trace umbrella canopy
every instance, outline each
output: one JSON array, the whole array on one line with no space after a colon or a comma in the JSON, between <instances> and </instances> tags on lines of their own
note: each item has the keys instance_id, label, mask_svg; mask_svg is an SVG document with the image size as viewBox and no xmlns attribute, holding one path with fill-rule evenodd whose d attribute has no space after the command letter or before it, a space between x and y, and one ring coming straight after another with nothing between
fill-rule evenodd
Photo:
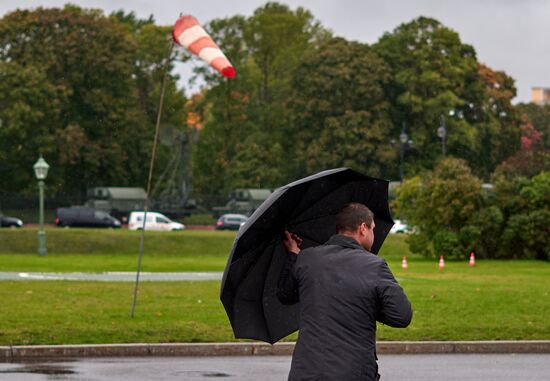
<instances>
[{"instance_id":1,"label":"umbrella canopy","mask_svg":"<svg viewBox=\"0 0 550 381\"><path fill-rule=\"evenodd\" d=\"M342 207L351 202L362 203L371 209L375 216L375 237L372 252L377 253L393 224L388 205L388 182L361 174L348 168L338 168L321 172L279 188L266 200L258 208L240 230L233 245L221 283L221 299L230 321L236 338L248 338L273 343L298 329L298 305L285 306L280 303L276 297L278 279L287 255L282 243L284 229L303 237L302 249L323 244L335 233L335 217Z\"/></svg>"}]
</instances>

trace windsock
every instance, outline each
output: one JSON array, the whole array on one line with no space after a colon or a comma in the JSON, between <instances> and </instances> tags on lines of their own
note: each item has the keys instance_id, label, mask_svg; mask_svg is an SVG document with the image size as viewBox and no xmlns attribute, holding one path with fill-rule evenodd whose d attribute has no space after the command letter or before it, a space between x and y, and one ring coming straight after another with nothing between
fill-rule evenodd
<instances>
[{"instance_id":1,"label":"windsock","mask_svg":"<svg viewBox=\"0 0 550 381\"><path fill-rule=\"evenodd\" d=\"M441 254L438 267L440 270L444 269L445 265L444 256L442 255Z\"/></svg>"},{"instance_id":2,"label":"windsock","mask_svg":"<svg viewBox=\"0 0 550 381\"><path fill-rule=\"evenodd\" d=\"M235 71L233 66L220 49L201 26L196 18L190 15L186 15L179 18L175 24L173 30L173 38L176 43L186 48L194 54L198 56L209 64L225 77L230 78L234 77Z\"/></svg>"}]
</instances>

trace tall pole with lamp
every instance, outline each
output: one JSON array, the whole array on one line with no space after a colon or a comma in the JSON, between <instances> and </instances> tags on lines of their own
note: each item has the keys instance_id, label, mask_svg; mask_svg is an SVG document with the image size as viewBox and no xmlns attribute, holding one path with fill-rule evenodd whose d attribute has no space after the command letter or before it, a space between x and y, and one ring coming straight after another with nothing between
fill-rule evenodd
<instances>
[{"instance_id":1,"label":"tall pole with lamp","mask_svg":"<svg viewBox=\"0 0 550 381\"><path fill-rule=\"evenodd\" d=\"M39 193L39 226L40 224L38 235L38 254L41 256L45 256L47 252L46 245L46 234L44 228L44 181L48 175L49 166L45 160L40 156L38 160L33 167L36 177L38 181Z\"/></svg>"}]
</instances>

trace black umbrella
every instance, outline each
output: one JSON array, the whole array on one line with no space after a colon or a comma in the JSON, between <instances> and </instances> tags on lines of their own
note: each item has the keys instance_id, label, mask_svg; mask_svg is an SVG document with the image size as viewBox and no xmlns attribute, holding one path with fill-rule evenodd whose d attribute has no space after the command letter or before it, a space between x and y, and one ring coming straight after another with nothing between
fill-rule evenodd
<instances>
[{"instance_id":1,"label":"black umbrella","mask_svg":"<svg viewBox=\"0 0 550 381\"><path fill-rule=\"evenodd\" d=\"M361 174L348 168L339 168L321 172L278 188L253 214L239 232L233 245L224 273L221 285L221 299L229 318L236 338L248 338L273 343L298 329L298 305L286 306L281 304L276 296L278 278L286 258L286 253L282 243L284 229L294 233L303 238L302 248L320 245L327 241L335 232L335 216L344 205L351 202L359 202L369 207L375 215L375 239L371 252L377 253L393 224L388 205L388 182Z\"/></svg>"}]
</instances>

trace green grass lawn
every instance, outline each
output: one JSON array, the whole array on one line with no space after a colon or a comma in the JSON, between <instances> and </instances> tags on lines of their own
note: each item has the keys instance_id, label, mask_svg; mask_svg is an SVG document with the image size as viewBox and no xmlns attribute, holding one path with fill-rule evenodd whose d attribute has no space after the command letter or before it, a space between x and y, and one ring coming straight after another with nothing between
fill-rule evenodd
<instances>
[{"instance_id":1,"label":"green grass lawn","mask_svg":"<svg viewBox=\"0 0 550 381\"><path fill-rule=\"evenodd\" d=\"M23 229L19 230L5 229L0 231L0 271L67 272L135 271L137 267L137 260L140 232L124 230L82 229L48 229L47 234L48 255L41 257L37 256L37 229ZM235 237L235 232L221 231L147 232L145 236L142 270L150 272L195 271L223 271ZM403 255L410 255L403 235L392 235L385 241L381 255L390 258L399 258Z\"/></svg>"},{"instance_id":2,"label":"green grass lawn","mask_svg":"<svg viewBox=\"0 0 550 381\"><path fill-rule=\"evenodd\" d=\"M219 299L219 282L141 282L135 319L129 319L133 287L132 283L1 281L0 286L0 345L91 343L162 342L209 342L234 340L229 323ZM378 332L378 340L461 340L550 339L550 263L537 261L479 261L473 269L467 265L467 261L455 262L448 261L445 270L437 270L437 261L411 256L402 236L389 236L381 253L386 259L411 300L414 311L413 323L406 329L393 329L381 326ZM139 235L133 232L63 229L48 231L49 254L42 258L35 255L36 231L24 229L20 231L0 231L0 271L135 271ZM235 233L220 232L186 231L179 233L147 233L143 267L144 271L221 271L224 267ZM409 269L405 272L400 268L401 255L409 255Z\"/></svg>"},{"instance_id":3,"label":"green grass lawn","mask_svg":"<svg viewBox=\"0 0 550 381\"><path fill-rule=\"evenodd\" d=\"M0 230L0 271L28 271L75 272L136 271L140 232L124 230L82 229L48 229L47 234L48 255L40 257L36 254L37 236L37 229ZM170 271L223 271L235 236L235 232L219 231L147 232L145 236L142 266L143 271L161 272Z\"/></svg>"},{"instance_id":4,"label":"green grass lawn","mask_svg":"<svg viewBox=\"0 0 550 381\"><path fill-rule=\"evenodd\" d=\"M128 283L76 282L20 282L0 281L0 345L83 343L170 342L210 342L234 340L229 323L219 299L219 282L145 282L141 283L135 319L129 318L133 285ZM410 261L406 275L399 266L399 262L394 260L389 264L412 302L414 311L413 323L406 329L395 329L379 326L378 340L550 340L550 325L547 320L550 315L550 264L530 261L509 262L501 261L480 261L475 268L469 268L466 263L448 263L444 271L438 271L436 261ZM287 340L294 340L296 335L291 335Z\"/></svg>"}]
</instances>

